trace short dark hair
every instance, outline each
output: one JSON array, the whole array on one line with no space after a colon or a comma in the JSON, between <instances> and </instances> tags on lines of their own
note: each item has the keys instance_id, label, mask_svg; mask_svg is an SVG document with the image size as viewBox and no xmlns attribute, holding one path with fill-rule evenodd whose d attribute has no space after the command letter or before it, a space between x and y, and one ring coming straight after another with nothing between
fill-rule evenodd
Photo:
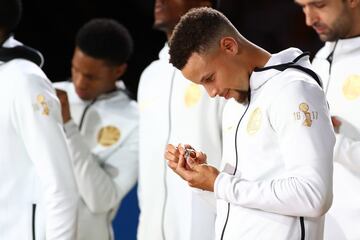
<instances>
[{"instance_id":1,"label":"short dark hair","mask_svg":"<svg viewBox=\"0 0 360 240\"><path fill-rule=\"evenodd\" d=\"M224 15L218 11L214 9L206 7L195 8L186 13L181 19L174 29L172 36L169 42L170 50L169 49L170 58L170 62L177 68L181 70L186 64L192 53L203 53L212 48L220 39L225 33L233 33L234 27Z\"/></svg>"},{"instance_id":2,"label":"short dark hair","mask_svg":"<svg viewBox=\"0 0 360 240\"><path fill-rule=\"evenodd\" d=\"M86 23L78 32L76 38L76 46L83 52L91 57L104 60L110 64L115 65L119 65L127 62L131 55L133 50L133 41L131 36L128 30L124 26L113 19L103 18L96 18L98 19L93 19Z\"/></svg>"},{"instance_id":3,"label":"short dark hair","mask_svg":"<svg viewBox=\"0 0 360 240\"><path fill-rule=\"evenodd\" d=\"M2 30L3 34L7 35L14 31L18 25L20 21L22 13L22 7L21 0L1 0L0 3L0 30Z\"/></svg>"}]
</instances>

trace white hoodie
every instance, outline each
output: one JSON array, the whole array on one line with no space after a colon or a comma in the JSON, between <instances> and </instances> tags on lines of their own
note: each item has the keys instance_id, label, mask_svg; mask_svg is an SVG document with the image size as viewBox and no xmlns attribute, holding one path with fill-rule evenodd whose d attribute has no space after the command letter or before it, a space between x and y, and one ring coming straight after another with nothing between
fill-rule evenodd
<instances>
[{"instance_id":1,"label":"white hoodie","mask_svg":"<svg viewBox=\"0 0 360 240\"><path fill-rule=\"evenodd\" d=\"M81 199L79 206L79 214L77 240L92 240L113 239L112 221L123 198L135 184L137 178L138 164L138 111L137 104L128 97L120 88L110 93L99 96L95 101L82 101L75 92L74 84L70 82L54 83L56 88L64 89L68 95L72 119L64 125L71 156L73 170Z\"/></svg>"},{"instance_id":2,"label":"white hoodie","mask_svg":"<svg viewBox=\"0 0 360 240\"><path fill-rule=\"evenodd\" d=\"M329 102L331 115L338 117L342 123L338 134L336 134L336 142L334 150L334 199L333 204L327 216L325 226L325 235L326 239L347 239L356 240L360 239L360 133L360 36L355 38L343 39L336 42L327 42L323 48L319 51L313 61L314 68L321 76L324 81L324 88L326 92L326 96ZM333 52L331 64L327 58L332 52Z\"/></svg>"},{"instance_id":3,"label":"white hoodie","mask_svg":"<svg viewBox=\"0 0 360 240\"><path fill-rule=\"evenodd\" d=\"M233 143L237 146L238 159L233 159L227 163L215 182L215 193L218 200L218 217L216 223L216 239L242 239L246 240L265 239L289 240L296 239L323 239L323 216L330 206L332 199L332 151L335 140L327 105L323 91L311 76L299 70L292 68L282 71L275 70L270 66L291 62L301 54L301 50L293 49L288 49L272 56L264 68L255 70L250 77L251 98L250 103L241 120L237 133L234 137ZM293 64L311 68L308 57L302 57Z\"/></svg>"},{"instance_id":4,"label":"white hoodie","mask_svg":"<svg viewBox=\"0 0 360 240\"><path fill-rule=\"evenodd\" d=\"M219 167L221 159L221 120L224 101L217 98L211 100L203 87L196 85L184 78L180 71L173 67L169 62L168 46L166 44L160 53L160 59L152 63L144 70L139 84L138 97L140 112L140 152L138 193L139 197L140 211L138 234L138 240L209 240L214 239L215 209L215 199L213 193L197 191L192 189L177 175L167 166L164 156L166 144L190 143L197 149L206 152L210 163ZM206 198L202 195L211 195L213 203Z\"/></svg>"},{"instance_id":5,"label":"white hoodie","mask_svg":"<svg viewBox=\"0 0 360 240\"><path fill-rule=\"evenodd\" d=\"M0 223L0 239L5 240L56 240L75 240L77 218L78 196L75 181L71 169L70 157L68 152L62 127L60 104L50 82L40 68L30 61L22 59L15 59L5 63L0 62L0 79L1 83L0 94ZM11 37L4 43L4 47L13 47L21 44Z\"/></svg>"}]
</instances>

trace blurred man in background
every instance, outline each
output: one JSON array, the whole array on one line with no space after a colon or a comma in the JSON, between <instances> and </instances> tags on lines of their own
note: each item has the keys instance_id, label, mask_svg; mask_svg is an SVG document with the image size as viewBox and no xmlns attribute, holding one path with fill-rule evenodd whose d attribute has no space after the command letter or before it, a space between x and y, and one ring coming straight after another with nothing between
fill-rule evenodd
<instances>
[{"instance_id":1,"label":"blurred man in background","mask_svg":"<svg viewBox=\"0 0 360 240\"><path fill-rule=\"evenodd\" d=\"M127 62L133 50L133 44L131 36L126 28L114 20L110 19L93 19L85 24L78 32L76 38L76 45L72 61L72 82L64 82L54 84L63 91L57 90L62 104L62 112L64 127L71 156L73 170L81 198L79 214L77 239L86 240L113 239L111 223L118 209L120 202L134 185L137 179L138 153L138 112L136 103L129 98L120 77L126 72Z\"/></svg>"},{"instance_id":2,"label":"blurred man in background","mask_svg":"<svg viewBox=\"0 0 360 240\"><path fill-rule=\"evenodd\" d=\"M326 217L325 230L325 239L360 239L360 149L360 69L359 65L360 61L360 2L356 0L296 0L295 2L301 6L305 15L307 25L316 31L321 41L325 42L324 46L316 55L313 61L314 68L320 75L324 83L324 88L330 107L334 129L336 133L336 144L334 150L334 197L333 204Z\"/></svg>"},{"instance_id":3,"label":"blurred man in background","mask_svg":"<svg viewBox=\"0 0 360 240\"><path fill-rule=\"evenodd\" d=\"M219 168L222 151L221 122L223 103L219 98L210 99L203 88L192 83L183 77L181 73L169 63L168 46L166 42L159 54L159 59L151 63L143 72L139 83L138 96L140 111L140 137L139 180L138 191L140 210L138 233L138 240L208 240L214 238L214 228L216 211L215 206L215 200L213 194L193 190L175 174L167 168L164 158L164 151L168 143L192 142L196 148L207 151L209 162ZM204 6L216 6L209 0L156 0L154 11L154 27L164 32L169 40L174 27L182 15L186 13L189 9Z\"/></svg>"}]
</instances>

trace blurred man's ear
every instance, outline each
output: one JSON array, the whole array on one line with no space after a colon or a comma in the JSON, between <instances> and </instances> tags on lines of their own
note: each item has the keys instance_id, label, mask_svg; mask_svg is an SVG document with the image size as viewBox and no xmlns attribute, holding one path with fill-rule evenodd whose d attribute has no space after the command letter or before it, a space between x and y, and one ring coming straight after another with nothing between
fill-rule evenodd
<instances>
[{"instance_id":1,"label":"blurred man's ear","mask_svg":"<svg viewBox=\"0 0 360 240\"><path fill-rule=\"evenodd\" d=\"M211 1L207 1L203 0L205 1L200 1L200 6L205 7L211 7L215 8L217 6L212 6L212 2Z\"/></svg>"},{"instance_id":2,"label":"blurred man's ear","mask_svg":"<svg viewBox=\"0 0 360 240\"><path fill-rule=\"evenodd\" d=\"M126 72L128 64L127 66L127 63L124 63L120 65L115 67L115 73L117 77L118 78L119 78Z\"/></svg>"}]
</instances>

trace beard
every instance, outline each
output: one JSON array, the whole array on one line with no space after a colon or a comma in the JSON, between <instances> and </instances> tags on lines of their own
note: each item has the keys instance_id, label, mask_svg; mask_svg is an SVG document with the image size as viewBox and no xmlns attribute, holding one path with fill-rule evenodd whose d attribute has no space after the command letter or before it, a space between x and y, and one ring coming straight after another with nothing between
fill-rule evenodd
<instances>
[{"instance_id":1,"label":"beard","mask_svg":"<svg viewBox=\"0 0 360 240\"><path fill-rule=\"evenodd\" d=\"M343 9L341 11L330 26L327 26L320 23L319 22L317 26L325 26L327 27L327 31L323 33L319 34L318 34L321 41L325 42L328 41L336 41L336 40L349 37L350 32L352 27L352 19L350 18L350 14L351 14L348 9L344 6L343 5ZM316 24L313 26L316 27Z\"/></svg>"},{"instance_id":2,"label":"beard","mask_svg":"<svg viewBox=\"0 0 360 240\"><path fill-rule=\"evenodd\" d=\"M249 103L249 94L251 94L247 91L244 91L236 90L236 93L239 95L233 98L239 103L245 105Z\"/></svg>"}]
</instances>

